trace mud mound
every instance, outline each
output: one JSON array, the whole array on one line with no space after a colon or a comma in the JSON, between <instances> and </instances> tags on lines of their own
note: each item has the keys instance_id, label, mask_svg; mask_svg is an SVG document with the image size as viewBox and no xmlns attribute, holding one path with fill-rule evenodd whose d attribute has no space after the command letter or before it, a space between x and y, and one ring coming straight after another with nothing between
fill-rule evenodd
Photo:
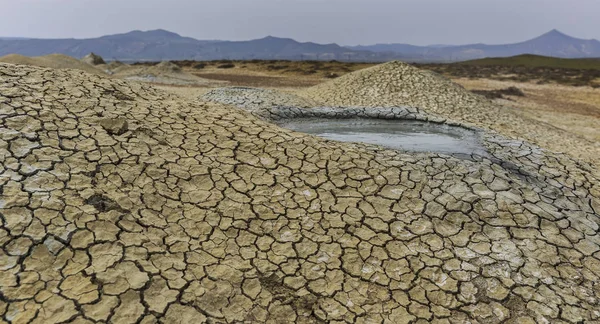
<instances>
[{"instance_id":1,"label":"mud mound","mask_svg":"<svg viewBox=\"0 0 600 324\"><path fill-rule=\"evenodd\" d=\"M81 59L82 62L92 65L101 65L106 64L106 63L102 57L98 55L97 55L92 52Z\"/></svg>"},{"instance_id":2,"label":"mud mound","mask_svg":"<svg viewBox=\"0 0 600 324\"><path fill-rule=\"evenodd\" d=\"M119 61L112 61L107 64L103 65L96 66L100 69L104 70L107 74L112 75L121 73L125 73L130 70L133 69L130 65L123 63Z\"/></svg>"},{"instance_id":3,"label":"mud mound","mask_svg":"<svg viewBox=\"0 0 600 324\"><path fill-rule=\"evenodd\" d=\"M171 62L167 61L163 61L154 66L154 70L159 71L166 73L178 73L182 71L180 67L177 65Z\"/></svg>"},{"instance_id":4,"label":"mud mound","mask_svg":"<svg viewBox=\"0 0 600 324\"><path fill-rule=\"evenodd\" d=\"M475 94L446 78L433 72L418 69L406 63L395 61L354 72L299 92L301 96L334 106L392 107L405 105L420 108L428 112L459 121L494 130L514 138L522 138L554 151L565 152L592 163L597 163L597 156L600 156L600 145L578 136L522 116L514 109L493 104L490 100Z\"/></svg>"},{"instance_id":5,"label":"mud mound","mask_svg":"<svg viewBox=\"0 0 600 324\"><path fill-rule=\"evenodd\" d=\"M134 66L118 67L112 70L115 76L127 80L139 81L153 83L173 85L204 85L215 82L207 80L185 72L176 64L169 62L162 62L153 66Z\"/></svg>"},{"instance_id":6,"label":"mud mound","mask_svg":"<svg viewBox=\"0 0 600 324\"><path fill-rule=\"evenodd\" d=\"M126 64L116 60L114 61L112 61L107 64L106 67L110 69L116 69L121 67L126 66Z\"/></svg>"},{"instance_id":7,"label":"mud mound","mask_svg":"<svg viewBox=\"0 0 600 324\"><path fill-rule=\"evenodd\" d=\"M0 57L0 62L23 65L27 65L57 69L73 69L82 70L89 73L98 74L104 74L101 70L80 61L72 57L60 54L54 54L37 57L28 57L15 54L11 54L6 56Z\"/></svg>"},{"instance_id":8,"label":"mud mound","mask_svg":"<svg viewBox=\"0 0 600 324\"><path fill-rule=\"evenodd\" d=\"M406 322L465 323L555 323L598 322L600 267L600 194L597 178L565 156L546 153L529 144L489 135L485 142L494 158L467 161L436 154L408 154L355 144L331 142L285 130L232 107L184 100L141 83L131 83L68 70L53 70L0 64L0 317L14 323L104 322L123 323L237 323Z\"/></svg>"},{"instance_id":9,"label":"mud mound","mask_svg":"<svg viewBox=\"0 0 600 324\"><path fill-rule=\"evenodd\" d=\"M255 88L241 87L229 87L225 88L220 88L209 91L200 98L201 100L214 102L231 105L250 110L262 108L281 107L299 107L306 108L319 106L319 104L313 100L303 98L293 94L278 91Z\"/></svg>"},{"instance_id":10,"label":"mud mound","mask_svg":"<svg viewBox=\"0 0 600 324\"><path fill-rule=\"evenodd\" d=\"M405 105L417 107L436 113L444 113L451 114L469 108L487 104L487 102L469 92L459 85L440 75L427 71L421 70L403 62L395 61L348 74L331 81L310 88L302 93L308 97L336 106L398 106Z\"/></svg>"}]
</instances>

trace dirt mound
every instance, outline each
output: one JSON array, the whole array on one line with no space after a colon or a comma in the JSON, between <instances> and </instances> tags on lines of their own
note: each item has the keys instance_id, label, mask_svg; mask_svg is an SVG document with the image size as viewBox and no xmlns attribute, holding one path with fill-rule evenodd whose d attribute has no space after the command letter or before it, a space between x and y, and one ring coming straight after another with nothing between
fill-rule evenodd
<instances>
[{"instance_id":1,"label":"dirt mound","mask_svg":"<svg viewBox=\"0 0 600 324\"><path fill-rule=\"evenodd\" d=\"M308 97L336 106L396 106L407 105L422 108L435 113L451 113L459 112L467 107L477 106L486 103L477 96L472 94L459 85L440 75L428 71L420 70L406 63L395 61L351 73L308 89L302 93Z\"/></svg>"},{"instance_id":2,"label":"dirt mound","mask_svg":"<svg viewBox=\"0 0 600 324\"><path fill-rule=\"evenodd\" d=\"M23 65L28 65L48 68L57 69L74 69L86 71L86 72L96 74L104 74L101 70L80 61L72 57L60 54L54 54L37 57L29 57L15 54L11 54L6 56L0 57L0 62Z\"/></svg>"},{"instance_id":3,"label":"dirt mound","mask_svg":"<svg viewBox=\"0 0 600 324\"><path fill-rule=\"evenodd\" d=\"M118 67L112 70L115 76L122 79L160 84L177 85L204 85L216 82L207 80L185 72L177 65L171 62L165 61L152 66L143 66L129 65L125 67Z\"/></svg>"},{"instance_id":4,"label":"dirt mound","mask_svg":"<svg viewBox=\"0 0 600 324\"><path fill-rule=\"evenodd\" d=\"M485 323L598 323L600 268L600 184L594 175L566 156L547 153L532 145L490 134L484 140L493 158L463 160L439 154L397 152L359 144L333 142L285 130L233 107L185 100L145 84L115 80L70 70L51 70L0 63L0 317L14 323L108 322L113 323L324 323L384 322Z\"/></svg>"},{"instance_id":5,"label":"dirt mound","mask_svg":"<svg viewBox=\"0 0 600 324\"><path fill-rule=\"evenodd\" d=\"M200 99L204 101L208 101L231 105L250 110L262 108L281 107L296 107L307 108L319 106L317 102L288 93L279 91L245 87L226 87L212 90L203 95Z\"/></svg>"},{"instance_id":6,"label":"dirt mound","mask_svg":"<svg viewBox=\"0 0 600 324\"><path fill-rule=\"evenodd\" d=\"M92 52L81 59L82 62L92 65L101 65L106 64L106 63L102 57Z\"/></svg>"},{"instance_id":7,"label":"dirt mound","mask_svg":"<svg viewBox=\"0 0 600 324\"><path fill-rule=\"evenodd\" d=\"M392 107L405 105L420 108L428 112L458 121L497 131L512 138L522 138L554 151L567 153L591 163L597 163L597 156L600 156L600 145L573 134L525 117L509 107L500 106L481 96L475 94L446 78L433 72L422 70L402 62L394 61L354 72L299 92L301 96L334 106Z\"/></svg>"},{"instance_id":8,"label":"dirt mound","mask_svg":"<svg viewBox=\"0 0 600 324\"><path fill-rule=\"evenodd\" d=\"M111 69L115 69L126 65L126 64L116 60L114 61L112 61L107 64L106 67Z\"/></svg>"},{"instance_id":9,"label":"dirt mound","mask_svg":"<svg viewBox=\"0 0 600 324\"><path fill-rule=\"evenodd\" d=\"M108 63L103 65L98 65L97 68L104 70L107 74L112 75L116 74L123 73L126 71L133 69L130 65L123 63L119 61L112 61Z\"/></svg>"},{"instance_id":10,"label":"dirt mound","mask_svg":"<svg viewBox=\"0 0 600 324\"><path fill-rule=\"evenodd\" d=\"M168 61L164 61L159 63L153 68L156 71L160 71L164 73L178 73L182 72L182 69L177 65L171 62Z\"/></svg>"}]
</instances>

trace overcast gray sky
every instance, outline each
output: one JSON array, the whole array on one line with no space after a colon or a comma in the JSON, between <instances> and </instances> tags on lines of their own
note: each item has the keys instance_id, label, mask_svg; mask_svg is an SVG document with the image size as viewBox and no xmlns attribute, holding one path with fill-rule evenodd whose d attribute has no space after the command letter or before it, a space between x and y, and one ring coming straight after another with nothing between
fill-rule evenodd
<instances>
[{"instance_id":1,"label":"overcast gray sky","mask_svg":"<svg viewBox=\"0 0 600 324\"><path fill-rule=\"evenodd\" d=\"M435 44L459 44L483 42L490 44L509 43L529 39L555 28L578 38L600 38L600 0L213 0L0 0L0 36L15 36L49 38L87 38L133 30L166 29L182 35L202 39L245 40L271 35L321 43L335 42L344 45L398 42L420 45Z\"/></svg>"}]
</instances>

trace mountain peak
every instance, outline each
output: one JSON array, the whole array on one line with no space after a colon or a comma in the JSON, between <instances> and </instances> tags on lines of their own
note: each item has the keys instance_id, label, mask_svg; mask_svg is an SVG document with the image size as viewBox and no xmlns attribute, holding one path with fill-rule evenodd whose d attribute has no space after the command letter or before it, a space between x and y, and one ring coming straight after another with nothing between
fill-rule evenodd
<instances>
[{"instance_id":1,"label":"mountain peak","mask_svg":"<svg viewBox=\"0 0 600 324\"><path fill-rule=\"evenodd\" d=\"M552 29L552 30L538 37L539 38L566 38L571 39L574 38L570 36L563 33L556 29Z\"/></svg>"},{"instance_id":2,"label":"mountain peak","mask_svg":"<svg viewBox=\"0 0 600 324\"><path fill-rule=\"evenodd\" d=\"M151 34L157 36L179 37L181 37L179 34L162 29L157 29L153 30L149 30L142 33L144 33Z\"/></svg>"},{"instance_id":3,"label":"mountain peak","mask_svg":"<svg viewBox=\"0 0 600 324\"><path fill-rule=\"evenodd\" d=\"M158 37L181 37L179 34L162 29L156 29L154 30L149 30L145 31L137 30L132 31L126 34L151 36Z\"/></svg>"},{"instance_id":4,"label":"mountain peak","mask_svg":"<svg viewBox=\"0 0 600 324\"><path fill-rule=\"evenodd\" d=\"M279 37L268 35L268 36L261 38L264 40L290 40L289 38L285 38Z\"/></svg>"},{"instance_id":5,"label":"mountain peak","mask_svg":"<svg viewBox=\"0 0 600 324\"><path fill-rule=\"evenodd\" d=\"M271 43L298 43L294 39L278 37L269 35L267 36L256 40L259 41L263 41Z\"/></svg>"},{"instance_id":6,"label":"mountain peak","mask_svg":"<svg viewBox=\"0 0 600 324\"><path fill-rule=\"evenodd\" d=\"M157 29L155 30L146 30L148 31L134 30L126 33L103 36L100 38L109 38L130 39L142 39L146 40L161 39L179 39L183 37L178 34L162 29Z\"/></svg>"}]
</instances>

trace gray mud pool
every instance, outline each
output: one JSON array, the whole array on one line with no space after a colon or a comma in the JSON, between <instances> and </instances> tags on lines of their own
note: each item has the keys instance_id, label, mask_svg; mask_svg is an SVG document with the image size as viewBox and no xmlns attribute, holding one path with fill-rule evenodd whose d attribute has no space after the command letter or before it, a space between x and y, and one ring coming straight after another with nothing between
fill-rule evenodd
<instances>
[{"instance_id":1,"label":"gray mud pool","mask_svg":"<svg viewBox=\"0 0 600 324\"><path fill-rule=\"evenodd\" d=\"M379 145L393 149L417 152L431 152L447 154L470 155L486 155L486 150L482 145L478 133L461 127L442 124L410 120L353 119L299 118L278 123L282 127L296 131L315 135L327 139L348 142L356 142Z\"/></svg>"}]
</instances>

